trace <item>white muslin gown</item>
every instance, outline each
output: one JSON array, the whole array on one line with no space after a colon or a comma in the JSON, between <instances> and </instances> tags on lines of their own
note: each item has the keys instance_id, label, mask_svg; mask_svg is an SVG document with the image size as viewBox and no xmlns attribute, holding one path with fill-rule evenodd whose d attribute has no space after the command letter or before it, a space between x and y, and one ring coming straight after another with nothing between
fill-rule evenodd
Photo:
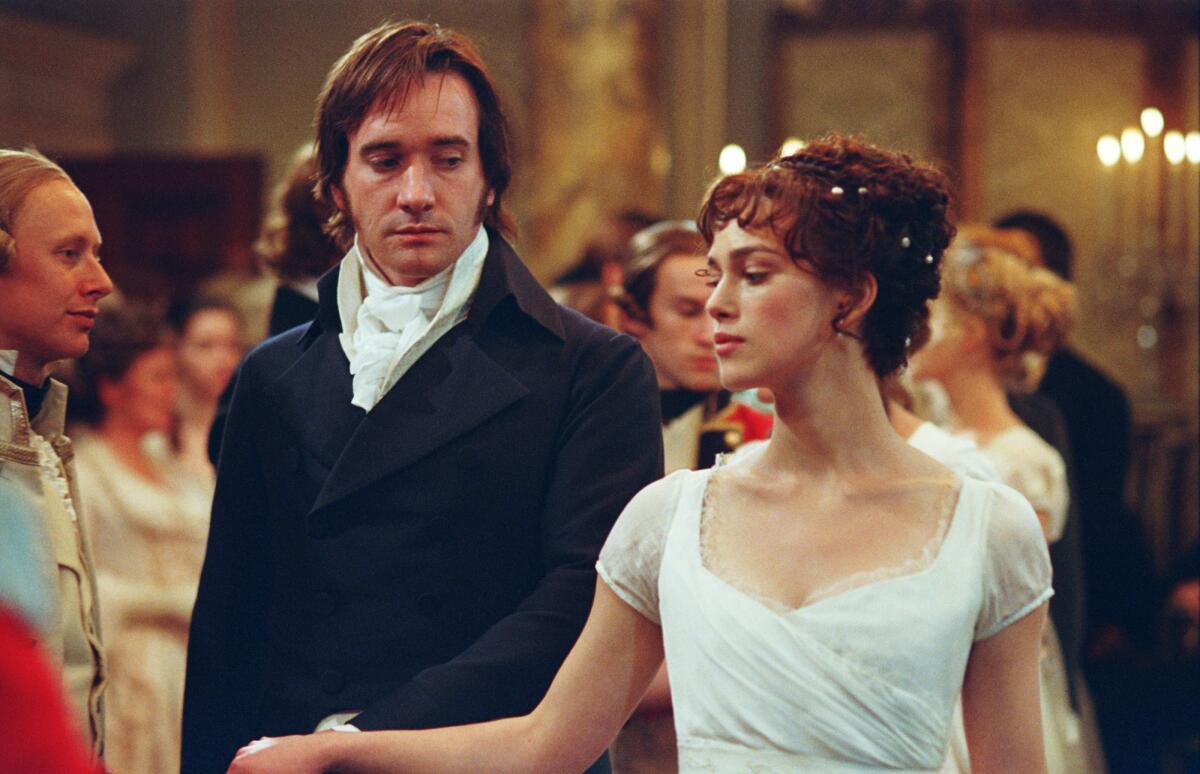
<instances>
[{"instance_id":1,"label":"white muslin gown","mask_svg":"<svg viewBox=\"0 0 1200 774\"><path fill-rule=\"evenodd\" d=\"M701 512L711 471L680 471L646 488L625 508L602 551L596 568L609 587L628 604L662 627L673 700L681 772L771 771L850 772L936 772L946 758L949 728L972 643L996 634L1037 607L1052 595L1050 563L1037 518L1025 499L1001 484L965 479L940 546L920 570L880 577L789 611L740 590L704 566L700 538Z\"/></svg>"}]
</instances>

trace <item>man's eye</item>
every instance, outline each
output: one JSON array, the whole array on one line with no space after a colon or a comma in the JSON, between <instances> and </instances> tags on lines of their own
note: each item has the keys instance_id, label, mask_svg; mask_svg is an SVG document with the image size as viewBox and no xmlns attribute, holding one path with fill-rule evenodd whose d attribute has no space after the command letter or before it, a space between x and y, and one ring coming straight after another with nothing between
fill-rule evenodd
<instances>
[{"instance_id":1,"label":"man's eye","mask_svg":"<svg viewBox=\"0 0 1200 774\"><path fill-rule=\"evenodd\" d=\"M442 165L452 169L459 166L463 163L464 159L459 156L444 157L442 161Z\"/></svg>"},{"instance_id":2,"label":"man's eye","mask_svg":"<svg viewBox=\"0 0 1200 774\"><path fill-rule=\"evenodd\" d=\"M371 167L377 170L389 170L394 168L398 165L398 161L395 157L387 156L381 157L371 157L368 161Z\"/></svg>"},{"instance_id":3,"label":"man's eye","mask_svg":"<svg viewBox=\"0 0 1200 774\"><path fill-rule=\"evenodd\" d=\"M767 279L769 275L769 273L765 271L747 271L742 274L747 281L751 285L759 284Z\"/></svg>"}]
</instances>

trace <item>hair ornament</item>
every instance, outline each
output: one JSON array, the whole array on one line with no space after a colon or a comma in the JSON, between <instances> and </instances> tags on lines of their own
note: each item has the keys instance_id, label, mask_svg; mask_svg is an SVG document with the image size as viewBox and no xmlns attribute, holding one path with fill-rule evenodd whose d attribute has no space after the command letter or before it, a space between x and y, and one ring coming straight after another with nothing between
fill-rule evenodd
<instances>
[{"instance_id":1,"label":"hair ornament","mask_svg":"<svg viewBox=\"0 0 1200 774\"><path fill-rule=\"evenodd\" d=\"M835 185L831 189L831 194L836 196L840 196L844 193L844 189L840 186Z\"/></svg>"},{"instance_id":2,"label":"hair ornament","mask_svg":"<svg viewBox=\"0 0 1200 774\"><path fill-rule=\"evenodd\" d=\"M902 247L907 248L911 246L911 239L907 236L903 236L900 241Z\"/></svg>"},{"instance_id":3,"label":"hair ornament","mask_svg":"<svg viewBox=\"0 0 1200 774\"><path fill-rule=\"evenodd\" d=\"M904 340L904 344L906 349L911 347L912 343L912 337L910 336L906 336Z\"/></svg>"},{"instance_id":4,"label":"hair ornament","mask_svg":"<svg viewBox=\"0 0 1200 774\"><path fill-rule=\"evenodd\" d=\"M868 189L864 186L860 186L857 190L858 195L863 196L868 195Z\"/></svg>"},{"instance_id":5,"label":"hair ornament","mask_svg":"<svg viewBox=\"0 0 1200 774\"><path fill-rule=\"evenodd\" d=\"M932 253L930 253L925 256L925 263L931 265L936 261Z\"/></svg>"},{"instance_id":6,"label":"hair ornament","mask_svg":"<svg viewBox=\"0 0 1200 774\"><path fill-rule=\"evenodd\" d=\"M982 258L982 252L979 247L972 244L964 244L956 247L953 251L954 260L960 266L964 268L969 268L980 262Z\"/></svg>"}]
</instances>

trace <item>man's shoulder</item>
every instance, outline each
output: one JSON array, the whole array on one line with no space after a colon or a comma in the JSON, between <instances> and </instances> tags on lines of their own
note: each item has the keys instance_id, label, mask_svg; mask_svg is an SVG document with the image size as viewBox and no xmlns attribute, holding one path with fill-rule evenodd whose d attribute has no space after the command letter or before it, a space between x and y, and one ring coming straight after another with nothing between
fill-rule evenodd
<instances>
[{"instance_id":1,"label":"man's shoulder","mask_svg":"<svg viewBox=\"0 0 1200 774\"><path fill-rule=\"evenodd\" d=\"M564 334L564 340L570 348L582 354L603 357L629 357L635 355L644 356L637 340L628 335L596 321L573 309L559 305L559 312Z\"/></svg>"},{"instance_id":2,"label":"man's shoulder","mask_svg":"<svg viewBox=\"0 0 1200 774\"><path fill-rule=\"evenodd\" d=\"M306 323L269 337L253 347L246 355L240 368L242 374L252 374L258 378L269 378L284 371L302 355L304 350L303 340L312 323Z\"/></svg>"}]
</instances>

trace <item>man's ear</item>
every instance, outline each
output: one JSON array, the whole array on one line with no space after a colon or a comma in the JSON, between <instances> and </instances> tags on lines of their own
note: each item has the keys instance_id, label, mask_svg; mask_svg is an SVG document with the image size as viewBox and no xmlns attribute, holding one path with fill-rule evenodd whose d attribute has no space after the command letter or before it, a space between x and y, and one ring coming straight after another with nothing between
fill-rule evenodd
<instances>
[{"instance_id":1,"label":"man's ear","mask_svg":"<svg viewBox=\"0 0 1200 774\"><path fill-rule=\"evenodd\" d=\"M649 332L650 327L646 321L637 318L633 316L622 306L618 303L619 322L622 332L626 333L640 340Z\"/></svg>"},{"instance_id":2,"label":"man's ear","mask_svg":"<svg viewBox=\"0 0 1200 774\"><path fill-rule=\"evenodd\" d=\"M345 195L340 186L340 185L335 184L330 186L330 191L335 205L339 211L346 212L348 209Z\"/></svg>"},{"instance_id":3,"label":"man's ear","mask_svg":"<svg viewBox=\"0 0 1200 774\"><path fill-rule=\"evenodd\" d=\"M863 320L873 305L878 293L878 286L876 278L870 273L865 273L862 278L853 286L842 291L843 297L839 303L838 322L837 327L842 330L855 331L861 326Z\"/></svg>"}]
</instances>

